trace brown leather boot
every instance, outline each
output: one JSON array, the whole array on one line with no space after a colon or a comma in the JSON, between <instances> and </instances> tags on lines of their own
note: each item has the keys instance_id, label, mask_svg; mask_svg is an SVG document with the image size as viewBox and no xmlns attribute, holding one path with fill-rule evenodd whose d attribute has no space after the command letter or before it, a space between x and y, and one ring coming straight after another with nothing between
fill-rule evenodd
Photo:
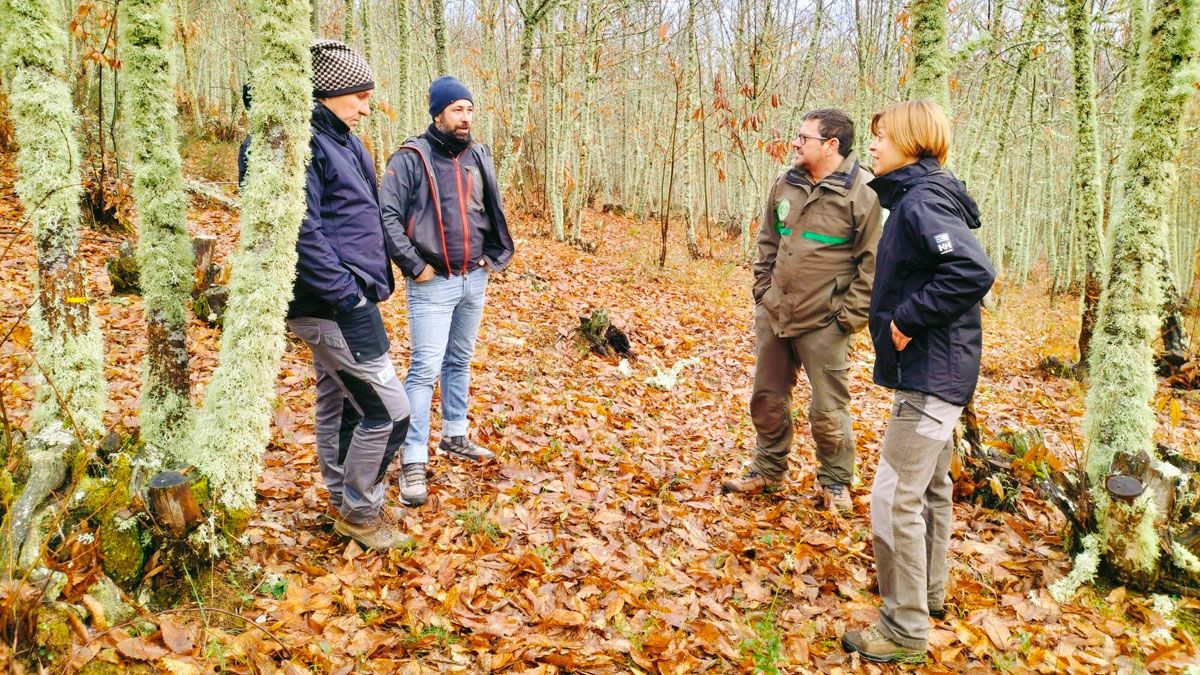
<instances>
[{"instance_id":1,"label":"brown leather boot","mask_svg":"<svg viewBox=\"0 0 1200 675\"><path fill-rule=\"evenodd\" d=\"M375 549L386 549L402 547L410 539L380 515L371 520L361 523L352 523L341 518L334 520L334 530L339 534L353 539L366 548Z\"/></svg>"},{"instance_id":2,"label":"brown leather boot","mask_svg":"<svg viewBox=\"0 0 1200 675\"><path fill-rule=\"evenodd\" d=\"M879 663L899 662L904 663L923 663L926 657L926 648L907 647L896 643L882 635L874 625L865 629L848 631L844 634L841 641L844 648L847 652L857 652L866 660Z\"/></svg>"},{"instance_id":3,"label":"brown leather boot","mask_svg":"<svg viewBox=\"0 0 1200 675\"><path fill-rule=\"evenodd\" d=\"M782 480L767 478L752 468L740 478L727 480L722 483L722 490L724 494L732 493L755 494L775 491L782 486Z\"/></svg>"}]
</instances>

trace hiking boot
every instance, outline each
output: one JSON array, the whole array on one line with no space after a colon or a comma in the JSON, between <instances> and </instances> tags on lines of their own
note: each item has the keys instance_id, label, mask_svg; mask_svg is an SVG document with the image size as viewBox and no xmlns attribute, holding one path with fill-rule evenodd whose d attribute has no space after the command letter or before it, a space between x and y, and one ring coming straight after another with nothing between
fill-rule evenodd
<instances>
[{"instance_id":1,"label":"hiking boot","mask_svg":"<svg viewBox=\"0 0 1200 675\"><path fill-rule=\"evenodd\" d=\"M321 515L332 522L336 522L342 519L342 517L337 507L331 503L327 503L325 511Z\"/></svg>"},{"instance_id":2,"label":"hiking boot","mask_svg":"<svg viewBox=\"0 0 1200 675\"><path fill-rule=\"evenodd\" d=\"M770 479L752 468L740 478L727 480L722 483L722 492L726 494L732 493L755 494L774 491L782 486L782 479Z\"/></svg>"},{"instance_id":3,"label":"hiking boot","mask_svg":"<svg viewBox=\"0 0 1200 675\"><path fill-rule=\"evenodd\" d=\"M403 466L399 482L401 503L407 507L415 507L425 504L427 499L426 472L426 463L410 463Z\"/></svg>"},{"instance_id":4,"label":"hiking boot","mask_svg":"<svg viewBox=\"0 0 1200 675\"><path fill-rule=\"evenodd\" d=\"M841 641L844 648L847 652L857 652L866 660L879 663L899 662L906 663L920 663L924 661L926 656L926 648L907 647L896 643L882 635L874 625L861 630L847 631L842 637Z\"/></svg>"},{"instance_id":5,"label":"hiking boot","mask_svg":"<svg viewBox=\"0 0 1200 675\"><path fill-rule=\"evenodd\" d=\"M494 459L495 455L489 450L470 441L466 435L460 436L443 437L439 443L439 449L446 454L462 459L477 461Z\"/></svg>"},{"instance_id":6,"label":"hiking boot","mask_svg":"<svg viewBox=\"0 0 1200 675\"><path fill-rule=\"evenodd\" d=\"M824 510L833 513L837 513L843 516L848 516L852 514L853 504L848 486L840 484L832 484L822 488L821 496Z\"/></svg>"},{"instance_id":7,"label":"hiking boot","mask_svg":"<svg viewBox=\"0 0 1200 675\"><path fill-rule=\"evenodd\" d=\"M936 606L930 605L928 609L928 616L937 620L941 620L945 618L947 614L946 610L944 606Z\"/></svg>"},{"instance_id":8,"label":"hiking boot","mask_svg":"<svg viewBox=\"0 0 1200 675\"><path fill-rule=\"evenodd\" d=\"M372 549L387 549L400 547L408 541L408 537L397 530L395 526L388 522L381 515L369 521L362 523L353 523L340 518L334 521L334 530L339 534L353 539L365 548Z\"/></svg>"}]
</instances>

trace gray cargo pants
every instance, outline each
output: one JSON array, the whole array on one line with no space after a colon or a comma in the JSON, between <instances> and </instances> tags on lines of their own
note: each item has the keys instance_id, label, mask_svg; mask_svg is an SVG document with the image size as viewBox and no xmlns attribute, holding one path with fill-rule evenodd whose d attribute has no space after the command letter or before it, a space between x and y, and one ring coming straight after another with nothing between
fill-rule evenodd
<instances>
[{"instance_id":1,"label":"gray cargo pants","mask_svg":"<svg viewBox=\"0 0 1200 675\"><path fill-rule=\"evenodd\" d=\"M847 359L849 336L842 333L836 323L790 338L781 338L775 335L763 309L758 306L756 313L757 354L754 387L750 405L752 420L758 435L752 468L768 478L780 479L786 474L793 433L791 413L791 392L797 381L797 371L803 367L809 380L812 392L808 415L817 461L816 477L822 486L836 484L849 485L854 472L855 442L850 413L849 366Z\"/></svg>"},{"instance_id":2,"label":"gray cargo pants","mask_svg":"<svg viewBox=\"0 0 1200 675\"><path fill-rule=\"evenodd\" d=\"M871 493L871 524L879 590L882 600L878 629L887 638L900 645L918 648L926 647L929 630L928 609L943 607L947 575L947 553L952 521L952 500L953 484L948 472L953 446L952 434L963 408L925 393L901 390L896 392Z\"/></svg>"},{"instance_id":3,"label":"gray cargo pants","mask_svg":"<svg viewBox=\"0 0 1200 675\"><path fill-rule=\"evenodd\" d=\"M370 305L362 311L375 314L363 318L351 332L351 345L338 323L332 320L310 317L288 319L288 327L311 348L316 375L316 440L320 470L332 504L348 522L361 523L377 518L385 499L384 477L389 463L403 444L408 428L410 409L407 397L388 354L386 336L381 337L382 323L374 306ZM377 326L372 331L371 318Z\"/></svg>"}]
</instances>

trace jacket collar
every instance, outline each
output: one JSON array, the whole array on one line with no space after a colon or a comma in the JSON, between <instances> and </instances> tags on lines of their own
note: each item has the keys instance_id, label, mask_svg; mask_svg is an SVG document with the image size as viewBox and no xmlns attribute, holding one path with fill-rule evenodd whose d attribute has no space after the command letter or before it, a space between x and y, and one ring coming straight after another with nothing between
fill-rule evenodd
<instances>
[{"instance_id":1,"label":"jacket collar","mask_svg":"<svg viewBox=\"0 0 1200 675\"><path fill-rule=\"evenodd\" d=\"M323 104L316 100L313 105L312 116L312 124L318 130L336 137L342 139L350 135L350 130L348 126L329 109Z\"/></svg>"},{"instance_id":2,"label":"jacket collar","mask_svg":"<svg viewBox=\"0 0 1200 675\"><path fill-rule=\"evenodd\" d=\"M861 169L855 153L851 151L842 161L835 171L818 181L815 185L823 185L841 194L845 194L853 185ZM806 169L794 167L787 172L785 179L788 183L800 187L815 187L813 182Z\"/></svg>"},{"instance_id":3,"label":"jacket collar","mask_svg":"<svg viewBox=\"0 0 1200 675\"><path fill-rule=\"evenodd\" d=\"M916 162L876 177L868 184L878 195L881 206L886 209L891 209L904 195L911 187L925 177L942 169L936 158L927 157L920 159Z\"/></svg>"}]
</instances>

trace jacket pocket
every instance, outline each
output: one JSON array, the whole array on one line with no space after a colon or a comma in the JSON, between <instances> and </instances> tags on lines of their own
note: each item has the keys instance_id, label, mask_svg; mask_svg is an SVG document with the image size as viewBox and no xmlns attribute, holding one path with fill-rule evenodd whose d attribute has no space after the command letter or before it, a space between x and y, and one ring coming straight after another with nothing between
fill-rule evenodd
<instances>
[{"instance_id":1,"label":"jacket pocket","mask_svg":"<svg viewBox=\"0 0 1200 675\"><path fill-rule=\"evenodd\" d=\"M364 306L338 316L336 321L348 348L356 362L365 362L379 357L387 352L390 346L378 307L374 302L367 302Z\"/></svg>"},{"instance_id":2,"label":"jacket pocket","mask_svg":"<svg viewBox=\"0 0 1200 675\"><path fill-rule=\"evenodd\" d=\"M484 203L484 187L481 172L474 167L466 167L467 181L467 189L469 197L468 206L469 210L476 212L482 212L485 210Z\"/></svg>"}]
</instances>

